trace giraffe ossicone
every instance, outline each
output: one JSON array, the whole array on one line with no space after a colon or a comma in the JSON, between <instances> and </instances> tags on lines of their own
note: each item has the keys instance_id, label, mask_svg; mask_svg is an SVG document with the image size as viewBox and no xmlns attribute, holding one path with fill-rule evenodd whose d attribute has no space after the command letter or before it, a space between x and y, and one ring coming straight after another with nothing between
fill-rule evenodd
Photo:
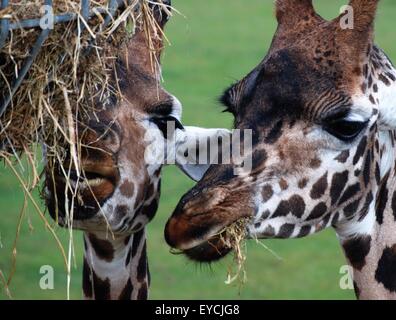
<instances>
[{"instance_id":1,"label":"giraffe ossicone","mask_svg":"<svg viewBox=\"0 0 396 320\"><path fill-rule=\"evenodd\" d=\"M396 148L395 144L396 122L396 70L388 57L373 41L374 23L378 0L351 0L349 4L353 9L354 25L352 29L340 27L342 16L328 22L316 13L311 0L276 0L278 27L269 50L263 61L245 77L225 91L222 102L235 117L235 128L253 130L252 171L245 176L233 174L233 165L212 165L195 187L183 196L166 226L165 237L170 246L180 249L193 259L203 261L221 259L227 252L222 241L217 241L219 232L240 219L249 217L250 221L246 227L249 238L291 238L304 237L331 226L335 229L348 261L354 270L354 283L357 296L362 299L396 298Z\"/></svg>"}]
</instances>

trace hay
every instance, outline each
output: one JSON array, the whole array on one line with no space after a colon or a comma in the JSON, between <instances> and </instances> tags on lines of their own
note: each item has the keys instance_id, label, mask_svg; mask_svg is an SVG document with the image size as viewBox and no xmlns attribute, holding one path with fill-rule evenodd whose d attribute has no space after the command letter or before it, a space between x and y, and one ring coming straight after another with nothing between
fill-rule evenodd
<instances>
[{"instance_id":1,"label":"hay","mask_svg":"<svg viewBox=\"0 0 396 320\"><path fill-rule=\"evenodd\" d=\"M225 283L228 285L234 283L236 280L240 288L247 280L245 267L246 255L246 245L244 241L246 238L246 226L250 219L244 218L237 221L223 230L221 233L221 238L225 246L233 250L234 255L233 258L233 262L228 266L227 277Z\"/></svg>"},{"instance_id":2,"label":"hay","mask_svg":"<svg viewBox=\"0 0 396 320\"><path fill-rule=\"evenodd\" d=\"M38 161L36 149L38 144L43 145L47 163L51 167L62 166L64 160L68 158L72 160L74 170L81 174L78 157L79 143L76 132L78 126L83 126L87 119L93 117L97 111L105 109L109 102L113 105L123 98L116 81L115 66L117 55L126 46L132 35L136 21L146 29L156 28L156 23L149 6L150 0L124 0L124 9L107 26L103 27L103 22L107 16L109 0L99 0L91 1L91 8L100 8L92 19L86 21L80 17L80 0L53 0L54 15L69 13L77 15L81 18L65 23L55 24L28 73L17 91L11 95L12 99L5 113L0 116L0 158L16 159L22 168L20 155L25 153L34 173L27 190L34 188L41 181L36 169ZM42 30L38 28L12 30L4 47L0 49L0 104L11 94L12 85ZM11 23L34 18L41 18L40 8L43 4L43 0L11 0L9 6L0 12L0 18L9 18ZM146 31L147 35L159 35L158 29L154 33Z\"/></svg>"},{"instance_id":3,"label":"hay","mask_svg":"<svg viewBox=\"0 0 396 320\"><path fill-rule=\"evenodd\" d=\"M32 147L38 143L44 143L46 155L49 162L65 159L68 153L77 152L75 128L79 124L83 124L88 116L106 107L107 103L122 100L122 95L114 78L115 63L117 58L116 53L121 52L132 35L137 20L146 29L156 28L156 22L148 6L151 0L125 0L123 11L104 28L102 23L107 16L109 0L91 0L91 9L95 8L96 16L87 21L81 18L71 22L55 24L28 73L18 90L13 95L7 110L0 118L0 140L2 152L17 155L21 153L31 153ZM0 103L10 95L12 84L41 31L41 28L13 29L5 45L0 51ZM41 17L40 8L43 4L43 0L34 0L28 1L12 0L6 10L0 11L0 18L7 17L13 22ZM80 0L53 0L54 15L68 13L80 15ZM76 153L71 155L78 171L78 162ZM147 36L160 35L156 32L146 32Z\"/></svg>"},{"instance_id":4,"label":"hay","mask_svg":"<svg viewBox=\"0 0 396 320\"><path fill-rule=\"evenodd\" d=\"M232 263L228 264L227 277L224 284L230 285L236 282L240 288L246 283L247 279L247 274L245 266L246 261L247 249L246 245L247 235L247 226L251 219L252 218L242 218L226 228L221 232L221 238L223 242L228 248L232 249L234 254ZM255 242L261 246L266 250L278 260L284 260L279 255L266 245L258 239L254 238Z\"/></svg>"},{"instance_id":5,"label":"hay","mask_svg":"<svg viewBox=\"0 0 396 320\"><path fill-rule=\"evenodd\" d=\"M60 145L65 150L65 145L74 143L68 120L71 111L74 121L84 122L84 118L95 110L96 106L105 104L109 95L121 98L118 89L110 83L110 74L116 58L114 54L123 46L128 38L126 28L116 28L110 35L108 32L114 23L101 31L101 23L105 17L100 15L87 23L82 23L83 18L64 24L56 24L42 47L27 76L18 90L14 93L8 109L0 119L1 128L0 139L4 149L13 153L27 152L36 142L45 142L48 157L66 153L56 147ZM0 51L0 102L10 94L12 84L41 31L40 27L32 29L17 29L12 32L6 44ZM41 0L27 1L12 0L8 11L11 21L40 17ZM54 2L54 13L79 13L79 1L58 0ZM105 8L108 0L97 0L90 5ZM131 9L131 16L124 20L126 24L136 20ZM64 107L68 104L72 106L72 110ZM138 1L133 1L132 7L137 5Z\"/></svg>"},{"instance_id":6,"label":"hay","mask_svg":"<svg viewBox=\"0 0 396 320\"><path fill-rule=\"evenodd\" d=\"M53 10L55 15L67 13L75 14L78 18L70 22L55 24L42 46L27 75L16 92L12 93L12 99L7 109L0 117L0 158L15 174L22 187L26 198L30 199L39 215L56 240L62 253L68 273L70 274L71 256L72 247L69 242L69 255L66 254L52 227L31 194L33 189L39 185L42 175L39 174L40 160L37 146L41 145L45 154L47 169L62 173L68 181L71 169L76 170L83 182L85 174L80 169L79 154L81 147L76 128L86 125L88 119L94 118L96 112L116 103L123 99L116 80L115 67L118 52L122 52L134 33L134 27L138 24L144 28L149 48L153 48L153 37L163 37L149 7L151 0L124 0L124 6L107 25L103 24L109 12L108 4L110 0L91 0L91 9L96 8L93 18L86 21L80 15L80 0L53 0ZM12 30L0 54L0 104L9 96L14 82L42 30L39 28L19 29ZM0 18L9 18L11 23L29 19L37 19L42 17L40 10L43 0L11 0L9 6L4 10L0 10ZM68 212L71 243L72 241L72 222L73 212ZM166 11L170 11L162 1L157 2ZM28 168L21 159L21 154L27 158ZM70 184L66 184L72 194L76 195ZM155 50L152 50L151 59L155 59Z\"/></svg>"}]
</instances>

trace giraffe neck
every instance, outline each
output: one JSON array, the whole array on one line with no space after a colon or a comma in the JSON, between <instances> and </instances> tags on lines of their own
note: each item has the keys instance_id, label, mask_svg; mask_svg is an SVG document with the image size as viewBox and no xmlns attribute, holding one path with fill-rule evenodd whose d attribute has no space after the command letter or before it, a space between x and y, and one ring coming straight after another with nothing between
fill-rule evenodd
<instances>
[{"instance_id":1,"label":"giraffe neck","mask_svg":"<svg viewBox=\"0 0 396 320\"><path fill-rule=\"evenodd\" d=\"M106 300L143 300L147 299L150 279L147 257L145 228L131 235L113 238L110 234L92 233L85 233L84 238L85 250L84 254L83 277L83 291L85 299Z\"/></svg>"},{"instance_id":2,"label":"giraffe neck","mask_svg":"<svg viewBox=\"0 0 396 320\"><path fill-rule=\"evenodd\" d=\"M361 299L396 299L396 163L396 132L391 130L378 132L378 147L372 146L371 152L377 155L379 172L378 183L373 189L374 195L367 215L363 220L352 222L337 231L346 256L353 269L353 276L356 295ZM381 113L396 113L396 71L384 53L378 49L374 48L369 59L368 70L368 76L366 80L367 90L366 94L370 99L375 101ZM389 122L389 128L395 125Z\"/></svg>"}]
</instances>

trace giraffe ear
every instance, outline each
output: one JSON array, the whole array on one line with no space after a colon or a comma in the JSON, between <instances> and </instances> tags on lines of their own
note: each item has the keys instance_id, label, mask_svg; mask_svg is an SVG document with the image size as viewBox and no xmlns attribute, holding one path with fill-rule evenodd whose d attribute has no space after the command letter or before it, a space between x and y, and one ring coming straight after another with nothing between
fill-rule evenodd
<instances>
[{"instance_id":1,"label":"giraffe ear","mask_svg":"<svg viewBox=\"0 0 396 320\"><path fill-rule=\"evenodd\" d=\"M209 168L212 163L212 159L217 158L219 149L219 140L229 138L231 133L228 129L208 129L196 127L185 127L184 131L178 130L176 140L176 151L175 156L176 164L187 176L196 181L200 180Z\"/></svg>"}]
</instances>

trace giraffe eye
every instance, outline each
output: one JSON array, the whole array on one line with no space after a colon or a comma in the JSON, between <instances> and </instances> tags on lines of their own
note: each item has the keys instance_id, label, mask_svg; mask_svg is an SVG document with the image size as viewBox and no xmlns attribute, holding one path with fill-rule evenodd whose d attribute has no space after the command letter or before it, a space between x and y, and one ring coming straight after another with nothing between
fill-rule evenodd
<instances>
[{"instance_id":1,"label":"giraffe eye","mask_svg":"<svg viewBox=\"0 0 396 320\"><path fill-rule=\"evenodd\" d=\"M170 129L177 129L184 130L184 128L180 121L176 118L172 116L168 115L168 116L153 117L151 120L159 129L162 133L166 140L167 138L168 140L168 134Z\"/></svg>"},{"instance_id":2,"label":"giraffe eye","mask_svg":"<svg viewBox=\"0 0 396 320\"><path fill-rule=\"evenodd\" d=\"M368 122L353 121L347 120L344 118L325 120L323 124L323 128L329 133L339 139L345 142L349 142L358 136L362 130L366 127Z\"/></svg>"}]
</instances>

